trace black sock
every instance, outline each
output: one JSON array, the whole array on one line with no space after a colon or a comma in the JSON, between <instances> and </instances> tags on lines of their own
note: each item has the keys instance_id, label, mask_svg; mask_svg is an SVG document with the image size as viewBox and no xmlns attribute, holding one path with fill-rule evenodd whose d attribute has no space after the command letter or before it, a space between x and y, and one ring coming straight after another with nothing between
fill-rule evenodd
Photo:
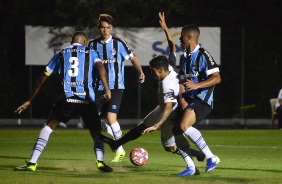
<instances>
[{"instance_id":1,"label":"black sock","mask_svg":"<svg viewBox=\"0 0 282 184\"><path fill-rule=\"evenodd\" d=\"M123 137L116 141L115 142L115 146L119 147L119 146L124 144L130 141L134 140L138 138L142 135L138 130L138 127L136 127L132 129L127 132Z\"/></svg>"}]
</instances>

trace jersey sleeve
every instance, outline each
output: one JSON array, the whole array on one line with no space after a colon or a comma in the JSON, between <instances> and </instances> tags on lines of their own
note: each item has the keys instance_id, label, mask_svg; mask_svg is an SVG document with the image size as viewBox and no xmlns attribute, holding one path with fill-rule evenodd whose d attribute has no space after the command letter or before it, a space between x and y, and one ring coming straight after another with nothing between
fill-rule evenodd
<instances>
[{"instance_id":1,"label":"jersey sleeve","mask_svg":"<svg viewBox=\"0 0 282 184\"><path fill-rule=\"evenodd\" d=\"M99 62L101 62L101 60L98 55L97 51L93 50L90 50L90 52L92 56L94 63Z\"/></svg>"},{"instance_id":2,"label":"jersey sleeve","mask_svg":"<svg viewBox=\"0 0 282 184\"><path fill-rule=\"evenodd\" d=\"M52 73L56 71L59 72L60 67L59 54L58 52L57 54L55 54L49 62L48 65L46 65L44 72L44 73L46 76L50 76Z\"/></svg>"},{"instance_id":3,"label":"jersey sleeve","mask_svg":"<svg viewBox=\"0 0 282 184\"><path fill-rule=\"evenodd\" d=\"M129 48L127 44L124 40L120 40L119 43L120 45L119 49L120 47L120 53L122 56L123 57L127 60L133 57L134 56L132 52Z\"/></svg>"},{"instance_id":4,"label":"jersey sleeve","mask_svg":"<svg viewBox=\"0 0 282 184\"><path fill-rule=\"evenodd\" d=\"M176 69L176 53L174 52L172 53L170 53L168 59L169 61L169 65L171 65L175 71Z\"/></svg>"},{"instance_id":5,"label":"jersey sleeve","mask_svg":"<svg viewBox=\"0 0 282 184\"><path fill-rule=\"evenodd\" d=\"M94 40L91 40L88 45L89 48L93 50L94 50L94 45L92 44L94 44L93 41Z\"/></svg>"},{"instance_id":6,"label":"jersey sleeve","mask_svg":"<svg viewBox=\"0 0 282 184\"><path fill-rule=\"evenodd\" d=\"M179 86L178 81L166 80L167 81L163 81L163 91L164 103L170 102L177 103L177 95L179 92Z\"/></svg>"},{"instance_id":7,"label":"jersey sleeve","mask_svg":"<svg viewBox=\"0 0 282 184\"><path fill-rule=\"evenodd\" d=\"M210 54L205 50L203 54L204 57L202 58L204 59L207 66L206 65L207 70L206 71L206 75L208 76L214 73L219 72L219 68L218 66Z\"/></svg>"}]
</instances>

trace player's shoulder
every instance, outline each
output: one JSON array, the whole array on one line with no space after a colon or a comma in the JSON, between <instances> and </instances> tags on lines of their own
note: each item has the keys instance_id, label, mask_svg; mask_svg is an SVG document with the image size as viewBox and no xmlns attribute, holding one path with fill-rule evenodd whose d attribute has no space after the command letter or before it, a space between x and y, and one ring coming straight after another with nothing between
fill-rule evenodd
<instances>
[{"instance_id":1,"label":"player's shoulder","mask_svg":"<svg viewBox=\"0 0 282 184\"><path fill-rule=\"evenodd\" d=\"M123 39L119 37L113 36L112 35L112 39L117 41L123 44L127 44L127 42Z\"/></svg>"},{"instance_id":2,"label":"player's shoulder","mask_svg":"<svg viewBox=\"0 0 282 184\"><path fill-rule=\"evenodd\" d=\"M162 82L164 86L170 86L174 85L173 86L177 84L179 84L179 80L177 76L179 75L174 71L172 71L174 70L170 71L170 74L164 78Z\"/></svg>"},{"instance_id":3,"label":"player's shoulder","mask_svg":"<svg viewBox=\"0 0 282 184\"><path fill-rule=\"evenodd\" d=\"M211 55L207 50L202 47L200 47L199 50L200 53L206 56L211 57Z\"/></svg>"},{"instance_id":4,"label":"player's shoulder","mask_svg":"<svg viewBox=\"0 0 282 184\"><path fill-rule=\"evenodd\" d=\"M100 37L97 37L92 39L89 41L89 45L90 43L99 42L100 41Z\"/></svg>"}]
</instances>

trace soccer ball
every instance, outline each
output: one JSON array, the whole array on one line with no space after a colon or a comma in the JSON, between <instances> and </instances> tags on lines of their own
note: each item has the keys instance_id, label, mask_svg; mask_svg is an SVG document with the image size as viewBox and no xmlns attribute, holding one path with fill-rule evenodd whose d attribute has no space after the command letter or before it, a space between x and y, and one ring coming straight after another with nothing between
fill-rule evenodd
<instances>
[{"instance_id":1,"label":"soccer ball","mask_svg":"<svg viewBox=\"0 0 282 184\"><path fill-rule=\"evenodd\" d=\"M147 163L148 159L148 152L143 148L138 147L136 148L135 148L131 151L129 157L130 155L130 160L133 165L138 166L142 166Z\"/></svg>"}]
</instances>

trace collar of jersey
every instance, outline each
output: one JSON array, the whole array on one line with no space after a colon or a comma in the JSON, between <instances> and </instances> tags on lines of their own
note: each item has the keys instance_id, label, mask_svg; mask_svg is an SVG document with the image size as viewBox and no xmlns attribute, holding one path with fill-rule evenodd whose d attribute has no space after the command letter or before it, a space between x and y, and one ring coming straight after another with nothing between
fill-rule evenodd
<instances>
[{"instance_id":1,"label":"collar of jersey","mask_svg":"<svg viewBox=\"0 0 282 184\"><path fill-rule=\"evenodd\" d=\"M188 54L187 53L187 49L186 51L185 49L184 56L187 57L187 54L188 56L192 55L192 53L196 52L198 49L199 51L200 45L198 44L193 51Z\"/></svg>"},{"instance_id":2,"label":"collar of jersey","mask_svg":"<svg viewBox=\"0 0 282 184\"><path fill-rule=\"evenodd\" d=\"M81 45L80 43L73 43L72 46Z\"/></svg>"},{"instance_id":3,"label":"collar of jersey","mask_svg":"<svg viewBox=\"0 0 282 184\"><path fill-rule=\"evenodd\" d=\"M109 43L112 38L112 35L110 35L109 39L108 39L105 41L100 41L103 43Z\"/></svg>"}]
</instances>

